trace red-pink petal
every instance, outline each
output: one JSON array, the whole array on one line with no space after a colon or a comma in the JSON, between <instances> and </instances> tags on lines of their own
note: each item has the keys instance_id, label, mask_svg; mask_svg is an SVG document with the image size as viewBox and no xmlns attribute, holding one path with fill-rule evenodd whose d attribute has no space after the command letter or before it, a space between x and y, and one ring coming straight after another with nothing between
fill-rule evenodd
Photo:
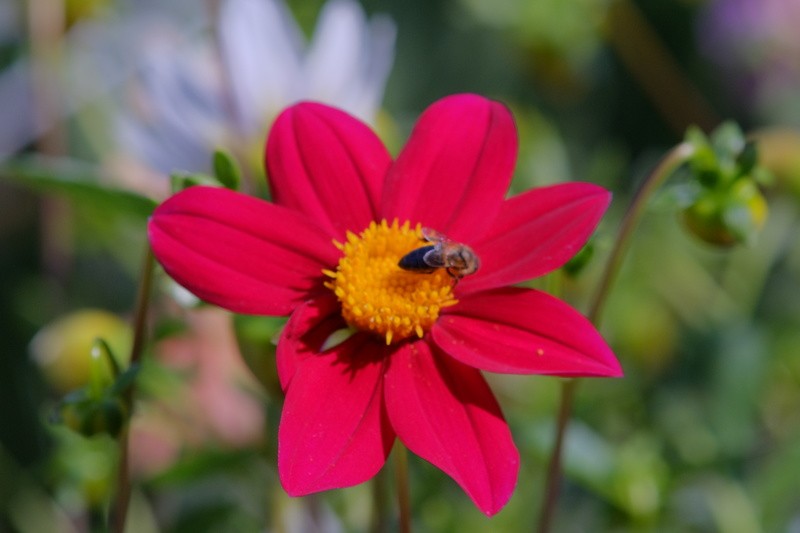
<instances>
[{"instance_id":1,"label":"red-pink petal","mask_svg":"<svg viewBox=\"0 0 800 533\"><path fill-rule=\"evenodd\" d=\"M278 464L280 481L289 495L298 496L329 489L351 486L365 481L374 476L383 465L394 441L394 434L386 416L383 394L383 377L386 365L385 347L364 335L356 336L325 353L306 358L297 367L287 392L279 427Z\"/></svg>"},{"instance_id":2,"label":"red-pink petal","mask_svg":"<svg viewBox=\"0 0 800 533\"><path fill-rule=\"evenodd\" d=\"M433 341L449 355L470 366L493 372L520 374L542 374L568 377L581 376L617 377L622 375L622 369L612 351L591 323L567 304L545 293L529 289L508 287L474 294L462 298L456 306L447 308L447 314L441 316L431 331Z\"/></svg>"},{"instance_id":3,"label":"red-pink petal","mask_svg":"<svg viewBox=\"0 0 800 533\"><path fill-rule=\"evenodd\" d=\"M271 315L285 315L312 293L323 289L321 269L335 267L340 254L318 226L300 213L251 197L221 188L197 186L189 188L169 198L156 209L148 224L149 239L154 253L169 275L200 298L235 312Z\"/></svg>"},{"instance_id":4,"label":"red-pink petal","mask_svg":"<svg viewBox=\"0 0 800 533\"><path fill-rule=\"evenodd\" d=\"M463 279L459 286L459 292L464 293L513 284L540 276L562 266L583 247L598 224L610 201L612 195L601 187L587 183L573 182L534 189L506 200L491 229L472 246L481 261L481 268L476 274Z\"/></svg>"},{"instance_id":5,"label":"red-pink petal","mask_svg":"<svg viewBox=\"0 0 800 533\"><path fill-rule=\"evenodd\" d=\"M326 291L314 299L303 303L294 310L282 331L276 352L277 373L283 390L286 390L298 366L305 358L318 354L324 342L335 331L346 326L340 312L340 305L332 291Z\"/></svg>"},{"instance_id":6,"label":"red-pink petal","mask_svg":"<svg viewBox=\"0 0 800 533\"><path fill-rule=\"evenodd\" d=\"M270 132L266 149L266 162L273 200L277 203L303 212L324 226L331 235L342 238L346 230L360 231L377 217L384 177L391 161L390 155L380 140L366 125L342 111L321 104L306 102L288 108L276 120Z\"/></svg>"},{"instance_id":7,"label":"red-pink petal","mask_svg":"<svg viewBox=\"0 0 800 533\"><path fill-rule=\"evenodd\" d=\"M473 500L480 510L490 516L499 511L508 501L516 484L519 465L519 455L500 409L492 393L479 371L468 367L432 349L425 341L407 343L393 355L386 377L386 406L392 426L401 440L411 451L435 465L453 478Z\"/></svg>"},{"instance_id":8,"label":"red-pink petal","mask_svg":"<svg viewBox=\"0 0 800 533\"><path fill-rule=\"evenodd\" d=\"M420 117L405 147L388 173L383 198L383 216L390 220L395 217L433 228L456 240L467 242L488 228L498 211L508 188L517 156L517 135L512 115L504 105L476 95L464 94L444 98L431 105Z\"/></svg>"}]
</instances>

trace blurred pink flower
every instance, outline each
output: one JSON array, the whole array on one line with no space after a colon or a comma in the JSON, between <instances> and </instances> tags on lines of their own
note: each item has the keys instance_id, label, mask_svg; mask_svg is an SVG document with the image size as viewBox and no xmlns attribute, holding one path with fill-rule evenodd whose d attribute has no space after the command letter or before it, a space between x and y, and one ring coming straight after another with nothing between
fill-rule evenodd
<instances>
[{"instance_id":1,"label":"blurred pink flower","mask_svg":"<svg viewBox=\"0 0 800 533\"><path fill-rule=\"evenodd\" d=\"M258 392L259 386L243 363L231 325L231 314L217 308L204 308L187 311L189 330L180 336L162 341L157 347L157 357L160 362L186 376L184 383L156 402L149 402L133 420L131 455L135 471L152 472L169 464L183 447L193 448L210 443L232 447L244 447L259 443L264 436L265 416L263 405Z\"/></svg>"}]
</instances>

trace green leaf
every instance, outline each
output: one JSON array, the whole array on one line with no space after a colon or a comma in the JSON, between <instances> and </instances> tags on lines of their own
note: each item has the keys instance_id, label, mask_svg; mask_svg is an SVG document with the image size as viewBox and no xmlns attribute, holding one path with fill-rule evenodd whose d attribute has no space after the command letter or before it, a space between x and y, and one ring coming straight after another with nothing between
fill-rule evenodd
<instances>
[{"instance_id":1,"label":"green leaf","mask_svg":"<svg viewBox=\"0 0 800 533\"><path fill-rule=\"evenodd\" d=\"M213 167L217 180L225 187L232 190L237 190L241 181L241 171L238 164L232 155L222 149L218 149L214 151L213 160Z\"/></svg>"},{"instance_id":2,"label":"green leaf","mask_svg":"<svg viewBox=\"0 0 800 533\"><path fill-rule=\"evenodd\" d=\"M176 193L190 187L199 185L206 186L220 187L221 185L216 178L200 173L189 173L177 172L170 175L171 187L172 192Z\"/></svg>"},{"instance_id":3,"label":"green leaf","mask_svg":"<svg viewBox=\"0 0 800 533\"><path fill-rule=\"evenodd\" d=\"M175 463L168 469L150 479L149 484L155 488L188 486L212 475L222 472L229 473L239 470L245 470L251 467L254 456L253 452L246 450L219 450L210 449L199 451L194 454L185 456L181 461Z\"/></svg>"},{"instance_id":4,"label":"green leaf","mask_svg":"<svg viewBox=\"0 0 800 533\"><path fill-rule=\"evenodd\" d=\"M717 127L711 134L711 142L714 149L719 157L733 160L745 148L746 142L744 135L738 124L732 121L726 121Z\"/></svg>"},{"instance_id":5,"label":"green leaf","mask_svg":"<svg viewBox=\"0 0 800 533\"><path fill-rule=\"evenodd\" d=\"M689 162L694 175L703 186L713 188L719 180L719 167L717 157L707 137L700 129L695 126L691 126L686 133L685 140L693 146L694 150Z\"/></svg>"},{"instance_id":6,"label":"green leaf","mask_svg":"<svg viewBox=\"0 0 800 533\"><path fill-rule=\"evenodd\" d=\"M72 159L37 156L30 156L13 160L0 164L0 178L5 179L42 192L63 195L71 199L115 212L144 220L151 214L157 204L155 200L132 192L106 185L97 166Z\"/></svg>"},{"instance_id":7,"label":"green leaf","mask_svg":"<svg viewBox=\"0 0 800 533\"><path fill-rule=\"evenodd\" d=\"M737 157L737 164L739 168L739 175L742 176L751 174L756 167L759 159L758 154L758 149L756 143L752 141L747 141Z\"/></svg>"},{"instance_id":8,"label":"green leaf","mask_svg":"<svg viewBox=\"0 0 800 533\"><path fill-rule=\"evenodd\" d=\"M120 367L111 347L105 339L97 337L95 340L92 350L92 356L97 349L98 358L103 355L103 360L108 366L111 371L111 376L115 379L120 375L121 371Z\"/></svg>"},{"instance_id":9,"label":"green leaf","mask_svg":"<svg viewBox=\"0 0 800 533\"><path fill-rule=\"evenodd\" d=\"M140 366L136 364L132 365L122 372L110 388L110 393L113 395L121 395L129 389L134 383L140 371Z\"/></svg>"}]
</instances>

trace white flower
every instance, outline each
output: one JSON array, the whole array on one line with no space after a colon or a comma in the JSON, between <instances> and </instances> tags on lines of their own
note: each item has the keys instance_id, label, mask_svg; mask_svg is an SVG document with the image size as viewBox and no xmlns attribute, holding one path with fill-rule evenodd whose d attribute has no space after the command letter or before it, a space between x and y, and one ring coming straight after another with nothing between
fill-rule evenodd
<instances>
[{"instance_id":1,"label":"white flower","mask_svg":"<svg viewBox=\"0 0 800 533\"><path fill-rule=\"evenodd\" d=\"M169 36L144 39L143 65L139 79L137 109L120 120L122 146L158 171L167 173L175 170L200 171L209 168L212 151L216 145L261 143L270 121L283 108L300 100L309 99L337 106L369 122L375 118L393 60L396 29L393 22L386 16L374 16L369 21L355 0L329 0L323 7L311 42L307 45L300 30L283 0L225 0L220 9L217 30L218 47L214 42L182 43Z\"/></svg>"}]
</instances>

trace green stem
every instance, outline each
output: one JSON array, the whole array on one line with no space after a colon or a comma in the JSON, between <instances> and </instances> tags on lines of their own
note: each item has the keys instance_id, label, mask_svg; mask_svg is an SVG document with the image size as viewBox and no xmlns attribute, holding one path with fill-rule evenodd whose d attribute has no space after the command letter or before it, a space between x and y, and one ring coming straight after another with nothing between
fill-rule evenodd
<instances>
[{"instance_id":1,"label":"green stem","mask_svg":"<svg viewBox=\"0 0 800 533\"><path fill-rule=\"evenodd\" d=\"M151 250L148 244L145 254L135 307L133 339L132 343L130 361L131 366L138 365L142 356L145 337L147 310L149 303L155 261ZM119 440L120 453L119 457L118 474L115 500L112 508L110 530L116 533L123 533L125 526L131 493L128 459L128 443L129 423L120 435ZM133 403L134 383L125 392L123 398L130 414L132 411Z\"/></svg>"},{"instance_id":2,"label":"green stem","mask_svg":"<svg viewBox=\"0 0 800 533\"><path fill-rule=\"evenodd\" d=\"M89 528L88 530L92 533L107 533L107 527L106 518L104 510L101 506L92 505L88 512Z\"/></svg>"},{"instance_id":3,"label":"green stem","mask_svg":"<svg viewBox=\"0 0 800 533\"><path fill-rule=\"evenodd\" d=\"M622 221L617 238L611 251L588 312L588 317L595 326L599 326L602 312L612 285L621 267L624 256L628 249L632 235L653 193L661 186L677 167L686 162L693 153L693 147L686 142L677 145L666 154L653 169L635 195ZM538 533L546 533L550 531L560 488L562 456L566 430L579 381L575 378L562 382L560 404L556 430L555 442L548 466L543 502L537 529Z\"/></svg>"},{"instance_id":4,"label":"green stem","mask_svg":"<svg viewBox=\"0 0 800 533\"><path fill-rule=\"evenodd\" d=\"M571 413L576 388L579 382L577 379L570 379L563 382L561 388L561 397L557 422L555 445L548 466L544 497L538 523L537 530L541 533L549 532L555 510L555 505L558 498L560 485L562 452L566 429Z\"/></svg>"},{"instance_id":5,"label":"green stem","mask_svg":"<svg viewBox=\"0 0 800 533\"><path fill-rule=\"evenodd\" d=\"M394 455L396 486L399 510L399 531L402 533L411 533L411 520L408 472L408 456L407 449L402 444L397 443L394 451Z\"/></svg>"},{"instance_id":6,"label":"green stem","mask_svg":"<svg viewBox=\"0 0 800 533\"><path fill-rule=\"evenodd\" d=\"M677 167L684 163L692 156L694 149L691 144L684 142L672 148L659 162L646 179L635 195L622 221L617 238L611 251L597 289L588 311L588 318L595 326L599 325L601 314L611 287L621 266L624 256L627 251L633 233L640 219L649 200L657 189L661 186Z\"/></svg>"},{"instance_id":7,"label":"green stem","mask_svg":"<svg viewBox=\"0 0 800 533\"><path fill-rule=\"evenodd\" d=\"M388 529L387 508L388 504L387 491L386 468L379 471L372 481L373 502L372 522L369 529L370 533L386 533Z\"/></svg>"}]
</instances>

